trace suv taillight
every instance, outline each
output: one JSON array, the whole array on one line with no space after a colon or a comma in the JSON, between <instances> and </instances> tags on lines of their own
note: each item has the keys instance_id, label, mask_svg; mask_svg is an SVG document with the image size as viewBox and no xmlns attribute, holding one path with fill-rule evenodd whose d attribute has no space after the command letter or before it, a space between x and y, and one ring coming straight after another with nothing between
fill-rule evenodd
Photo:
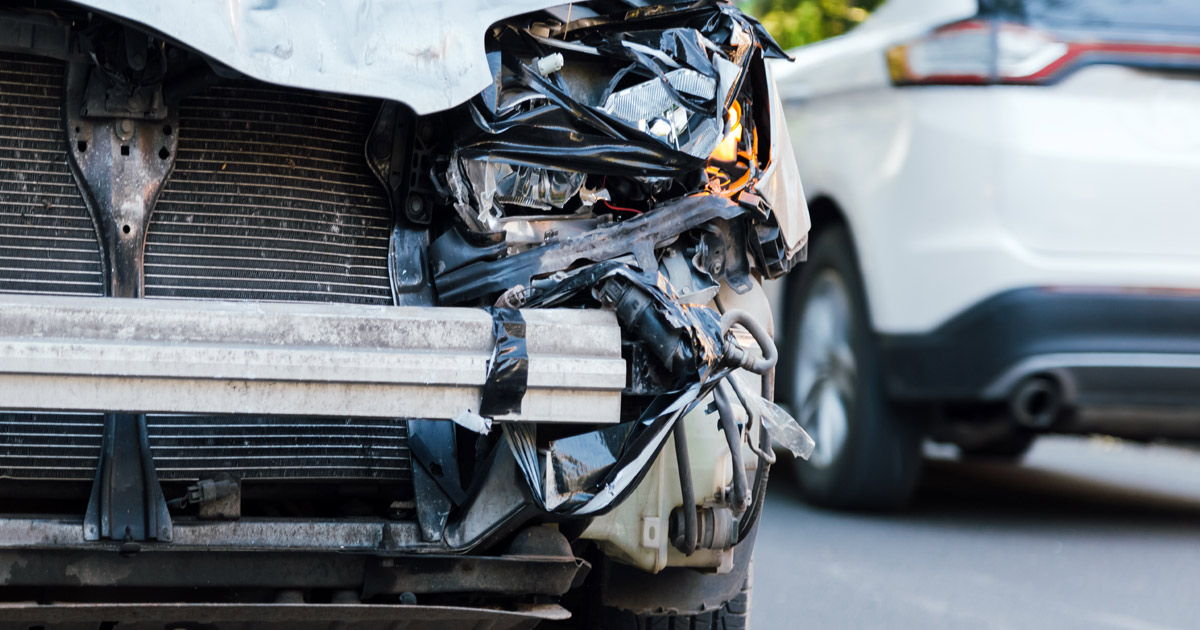
<instances>
[{"instance_id":1,"label":"suv taillight","mask_svg":"<svg viewBox=\"0 0 1200 630\"><path fill-rule=\"evenodd\" d=\"M967 20L942 27L919 39L891 48L887 51L887 64L892 81L899 85L950 85L1039 84L1050 82L1076 66L1088 63L1107 63L1147 67L1200 68L1200 47L1169 44L1095 41L1091 42L1064 42L1045 32L1010 22L981 20Z\"/></svg>"},{"instance_id":2,"label":"suv taillight","mask_svg":"<svg viewBox=\"0 0 1200 630\"><path fill-rule=\"evenodd\" d=\"M1030 81L1069 53L1069 46L1041 32L1016 24L978 20L968 20L939 28L923 38L888 49L887 56L889 71L896 84L987 84L999 82Z\"/></svg>"}]
</instances>

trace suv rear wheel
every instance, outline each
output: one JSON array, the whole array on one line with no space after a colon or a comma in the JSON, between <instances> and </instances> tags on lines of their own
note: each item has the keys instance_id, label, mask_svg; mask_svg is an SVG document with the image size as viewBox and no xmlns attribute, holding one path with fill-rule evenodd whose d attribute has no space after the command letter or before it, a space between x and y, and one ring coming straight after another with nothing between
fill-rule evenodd
<instances>
[{"instance_id":1,"label":"suv rear wheel","mask_svg":"<svg viewBox=\"0 0 1200 630\"><path fill-rule=\"evenodd\" d=\"M884 395L882 374L875 339L870 328L862 282L848 233L839 225L818 233L810 249L809 259L796 270L788 294L786 333L790 375L781 383L800 423L816 440L816 448L809 460L795 462L801 494L811 503L843 509L895 509L905 505L913 491L920 466L920 428L896 416Z\"/></svg>"}]
</instances>

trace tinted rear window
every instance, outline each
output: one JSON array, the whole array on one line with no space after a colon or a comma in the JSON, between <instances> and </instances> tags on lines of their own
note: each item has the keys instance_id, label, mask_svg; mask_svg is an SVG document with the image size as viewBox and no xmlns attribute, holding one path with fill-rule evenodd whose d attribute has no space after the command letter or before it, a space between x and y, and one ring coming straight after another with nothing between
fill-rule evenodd
<instances>
[{"instance_id":1,"label":"tinted rear window","mask_svg":"<svg viewBox=\"0 0 1200 630\"><path fill-rule=\"evenodd\" d=\"M1052 26L1087 26L1103 28L1156 28L1200 30L1200 0L980 0L985 9L989 5L999 12L1017 14L1030 23Z\"/></svg>"}]
</instances>

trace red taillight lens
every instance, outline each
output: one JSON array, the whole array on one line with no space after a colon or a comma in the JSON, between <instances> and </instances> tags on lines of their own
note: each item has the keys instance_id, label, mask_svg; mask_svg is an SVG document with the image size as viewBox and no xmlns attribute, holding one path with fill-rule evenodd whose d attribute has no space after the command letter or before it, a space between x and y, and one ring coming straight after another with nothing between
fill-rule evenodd
<instances>
[{"instance_id":1,"label":"red taillight lens","mask_svg":"<svg viewBox=\"0 0 1200 630\"><path fill-rule=\"evenodd\" d=\"M1050 82L1077 66L1089 63L1107 63L1147 67L1200 68L1200 47L1170 44L1101 41L1079 42L1064 42L1047 33L1021 25L1002 21L968 20L939 28L924 37L887 50L888 69L893 82L899 85L936 85L1037 84Z\"/></svg>"},{"instance_id":2,"label":"red taillight lens","mask_svg":"<svg viewBox=\"0 0 1200 630\"><path fill-rule=\"evenodd\" d=\"M989 23L980 21L968 21L949 25L938 29L923 38L891 48L887 52L888 69L894 84L983 84L988 82L991 72L991 27Z\"/></svg>"},{"instance_id":3,"label":"red taillight lens","mask_svg":"<svg viewBox=\"0 0 1200 630\"><path fill-rule=\"evenodd\" d=\"M988 84L998 82L1021 82L1037 76L1063 58L1070 51L1068 46L1039 31L1015 24L970 20L939 28L926 37L888 49L887 56L889 71L896 84Z\"/></svg>"}]
</instances>

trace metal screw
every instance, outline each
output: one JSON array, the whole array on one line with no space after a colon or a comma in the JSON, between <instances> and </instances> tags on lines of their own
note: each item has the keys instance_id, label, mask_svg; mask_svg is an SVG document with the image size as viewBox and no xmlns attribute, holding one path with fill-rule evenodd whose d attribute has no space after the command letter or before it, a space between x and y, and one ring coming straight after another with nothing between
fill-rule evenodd
<instances>
[{"instance_id":1,"label":"metal screw","mask_svg":"<svg viewBox=\"0 0 1200 630\"><path fill-rule=\"evenodd\" d=\"M135 132L136 128L133 120L129 119L122 119L117 122L116 129L116 134L121 142L126 144L130 142Z\"/></svg>"},{"instance_id":2,"label":"metal screw","mask_svg":"<svg viewBox=\"0 0 1200 630\"><path fill-rule=\"evenodd\" d=\"M146 103L144 96L139 92L130 96L128 100L128 106L131 111L140 112L145 109Z\"/></svg>"},{"instance_id":3,"label":"metal screw","mask_svg":"<svg viewBox=\"0 0 1200 630\"><path fill-rule=\"evenodd\" d=\"M424 202L422 196L413 194L408 197L408 205L409 213L414 216L422 216L424 213Z\"/></svg>"}]
</instances>

